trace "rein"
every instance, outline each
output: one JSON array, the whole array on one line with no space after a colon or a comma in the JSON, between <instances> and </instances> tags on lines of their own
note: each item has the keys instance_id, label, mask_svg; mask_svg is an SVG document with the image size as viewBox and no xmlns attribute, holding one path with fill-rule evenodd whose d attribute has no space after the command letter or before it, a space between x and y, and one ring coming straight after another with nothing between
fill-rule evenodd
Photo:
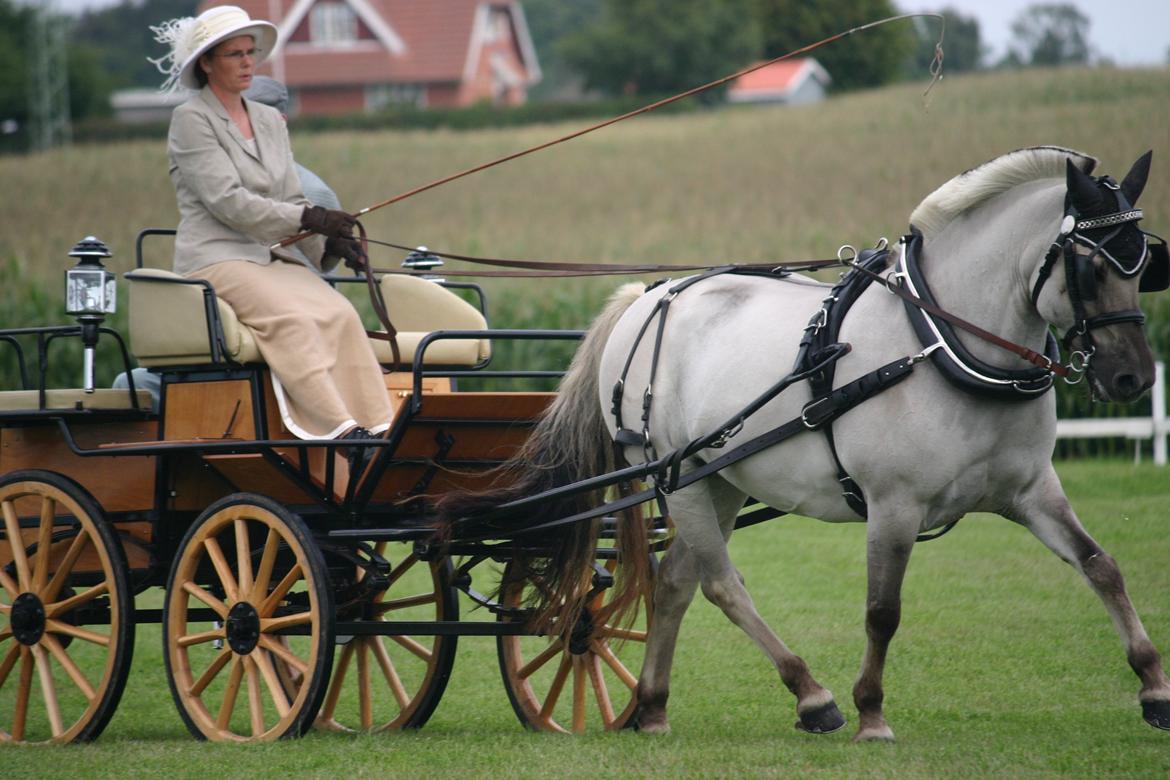
<instances>
[{"instance_id":1,"label":"rein","mask_svg":"<svg viewBox=\"0 0 1170 780\"><path fill-rule=\"evenodd\" d=\"M500 271L473 271L443 270L442 274L452 276L488 277L570 277L638 274L683 271L702 271L727 267L758 272L806 272L844 265L839 258L796 261L708 264L651 264L587 263L571 261L548 261L490 258L452 253L428 249L426 251L439 257L476 264L522 270ZM400 269L370 269L376 274L433 275L432 271L404 271ZM369 243L410 252L417 249L391 242L366 239Z\"/></svg>"},{"instance_id":2,"label":"rein","mask_svg":"<svg viewBox=\"0 0 1170 780\"><path fill-rule=\"evenodd\" d=\"M850 260L849 263L853 269L881 283L886 289L906 302L936 318L941 319L983 340L1020 357L1032 364L1063 378L1067 378L1076 368L1054 361L1049 357L1025 346L1010 341L964 319L942 309L936 305L910 292L890 278L877 273Z\"/></svg>"},{"instance_id":3,"label":"rein","mask_svg":"<svg viewBox=\"0 0 1170 780\"><path fill-rule=\"evenodd\" d=\"M440 186L499 165L554 146L718 87L740 77L782 61L807 53L853 34L902 20L917 18L932 18L940 21L940 32L929 71L932 78L924 94L924 98L941 78L944 55L942 44L945 34L945 16L937 13L909 13L884 18L848 29L766 61L754 64L711 82L654 102L618 116L594 124L559 137L441 178L407 191L376 204L361 209L354 216L359 217ZM305 231L273 244L270 249L286 247L308 237L312 232Z\"/></svg>"}]
</instances>

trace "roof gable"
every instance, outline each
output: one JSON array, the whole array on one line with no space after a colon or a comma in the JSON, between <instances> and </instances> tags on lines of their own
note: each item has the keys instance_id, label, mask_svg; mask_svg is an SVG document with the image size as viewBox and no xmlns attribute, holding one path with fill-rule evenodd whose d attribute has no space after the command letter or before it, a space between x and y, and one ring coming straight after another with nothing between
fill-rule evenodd
<instances>
[{"instance_id":1,"label":"roof gable","mask_svg":"<svg viewBox=\"0 0 1170 780\"><path fill-rule=\"evenodd\" d=\"M517 59L525 69L524 80L531 84L539 80L541 73L523 9L517 0L328 0L344 3L353 9L359 23L373 34L373 39L364 34L354 47L317 47L303 44L297 31L307 22L314 5L325 0L226 0L242 7L252 18L271 19L279 28L279 41L269 61L276 76L292 85L303 83L334 83L342 73L347 83L461 83L480 66L492 8L507 13ZM200 11L225 0L201 0Z\"/></svg>"},{"instance_id":2,"label":"roof gable","mask_svg":"<svg viewBox=\"0 0 1170 780\"><path fill-rule=\"evenodd\" d=\"M797 58L775 62L745 74L734 81L729 90L729 98L753 94L765 94L781 96L796 92L807 80L812 79L824 86L832 80L826 70L813 58Z\"/></svg>"},{"instance_id":3,"label":"roof gable","mask_svg":"<svg viewBox=\"0 0 1170 780\"><path fill-rule=\"evenodd\" d=\"M375 7L367 0L296 0L278 24L279 39L273 54L279 54L294 37L312 8L317 4L323 2L344 3L352 9L360 23L373 33L376 40L391 53L397 55L405 54L407 50L404 40Z\"/></svg>"}]
</instances>

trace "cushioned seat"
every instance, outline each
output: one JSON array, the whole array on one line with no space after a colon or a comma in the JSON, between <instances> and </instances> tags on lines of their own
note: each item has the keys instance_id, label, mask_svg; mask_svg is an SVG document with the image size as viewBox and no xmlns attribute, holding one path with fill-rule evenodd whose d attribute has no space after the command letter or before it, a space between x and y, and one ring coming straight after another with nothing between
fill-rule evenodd
<instances>
[{"instance_id":1,"label":"cushioned seat","mask_svg":"<svg viewBox=\"0 0 1170 780\"><path fill-rule=\"evenodd\" d=\"M129 314L131 347L140 364L145 367L210 363L212 359L204 297L205 288L178 274L158 269L138 269L124 275L129 282ZM262 361L251 330L239 322L230 306L217 298L218 317L222 327L224 357L239 363Z\"/></svg>"},{"instance_id":2,"label":"cushioned seat","mask_svg":"<svg viewBox=\"0 0 1170 780\"><path fill-rule=\"evenodd\" d=\"M421 278L399 274L385 274L381 279L381 290L387 305L390 319L397 332L397 339L402 360L407 363L412 362L417 346L428 333L438 330L484 330L488 327L484 315L475 307L454 293L438 284ZM433 342L427 349L424 358L424 365L462 366L467 367L476 365L490 358L490 341L486 339L446 339ZM389 342L381 340L371 340L380 363L392 362L392 354Z\"/></svg>"},{"instance_id":3,"label":"cushioned seat","mask_svg":"<svg viewBox=\"0 0 1170 780\"><path fill-rule=\"evenodd\" d=\"M86 409L91 410L127 410L135 408L128 390L98 389L91 393L87 393L82 389L47 389L45 409L66 410ZM40 410L39 392L36 390L0 391L0 412ZM145 390L137 390L138 409L149 410L153 407L150 393Z\"/></svg>"},{"instance_id":4,"label":"cushioned seat","mask_svg":"<svg viewBox=\"0 0 1170 780\"><path fill-rule=\"evenodd\" d=\"M124 275L129 283L131 349L142 366L193 365L212 362L204 297L206 287L174 273L156 269L138 269ZM395 327L402 360L410 364L421 340L427 333L437 330L483 330L488 326L481 312L454 293L431 281L403 275L385 275L381 281L382 292ZM222 350L226 359L239 363L263 362L251 330L239 321L231 307L222 300L215 299L223 334ZM486 339L440 340L427 349L424 364L471 367L490 357L490 342ZM389 342L373 339L371 343L380 363L393 362Z\"/></svg>"}]
</instances>

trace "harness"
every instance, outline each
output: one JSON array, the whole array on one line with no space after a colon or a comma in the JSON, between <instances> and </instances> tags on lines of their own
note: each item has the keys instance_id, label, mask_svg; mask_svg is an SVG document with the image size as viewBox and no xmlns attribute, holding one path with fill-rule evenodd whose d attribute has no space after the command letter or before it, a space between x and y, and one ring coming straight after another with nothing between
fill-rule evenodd
<instances>
[{"instance_id":1,"label":"harness","mask_svg":"<svg viewBox=\"0 0 1170 780\"><path fill-rule=\"evenodd\" d=\"M783 280L787 272L765 274L735 267L720 267L679 282L662 295L638 332L619 377L612 390L612 412L616 419L615 450L619 452L626 446L641 446L647 462L655 466L648 472L653 483L653 493L665 515L665 496L690 483L805 431L822 430L827 435L848 504L864 518L866 509L860 489L839 464L830 423L857 405L907 378L915 365L925 359L926 353L900 358L834 390L835 363L852 349L848 344L835 341L847 310L887 264L888 252L884 247L866 251L831 291L805 329L793 370L709 435L701 437L659 459L654 447L649 429L654 397L653 391L669 307L679 294L700 282L727 273L748 274ZM814 397L801 410L800 415L715 459L682 475L682 463L706 449L721 449L742 430L747 419L792 384L808 379ZM642 397L641 432L626 428L622 411L626 382L635 354L655 320L657 324L650 362L650 379ZM873 269L869 275L858 272L858 268Z\"/></svg>"},{"instance_id":2,"label":"harness","mask_svg":"<svg viewBox=\"0 0 1170 780\"><path fill-rule=\"evenodd\" d=\"M1004 401L1030 400L1041 396L1051 388L1056 375L1050 367L1060 364L1061 356L1059 345L1050 330L1047 334L1044 355L1050 366L1035 365L1024 369L1005 369L986 363L971 353L959 339L951 323L930 313L909 300L904 300L904 306L912 326L922 346L930 351L931 362L948 382L958 389L977 395ZM914 231L902 240L903 250L896 266L895 277L905 290L936 307L936 302L919 265L919 256L923 240L920 232Z\"/></svg>"},{"instance_id":3,"label":"harness","mask_svg":"<svg viewBox=\"0 0 1170 780\"><path fill-rule=\"evenodd\" d=\"M844 500L862 519L868 516L862 489L849 475L839 459L831 423L857 405L907 378L915 366L928 358L947 381L963 391L1007 401L1038 399L1051 388L1055 377L1083 376L1094 351L1091 330L1125 322L1144 323L1144 315L1135 308L1088 317L1083 302L1097 299L1094 257L1101 253L1125 279L1142 272L1140 291L1164 290L1170 283L1170 254L1163 239L1143 231L1144 250L1134 263L1124 264L1105 248L1126 224L1142 219L1142 211L1131 207L1118 187L1119 212L1078 221L1074 206L1066 200L1066 216L1040 271L1032 293L1033 306L1057 259L1063 255L1075 322L1062 339L1067 349L1079 338L1081 346L1063 366L1056 338L1049 331L1043 354L1006 340L939 308L917 262L923 240L917 230L904 237L893 275L881 276L890 261L885 240L853 258L840 257L850 268L825 299L804 330L793 370L717 429L660 458L654 449L650 429L655 382L669 308L679 294L699 283L723 274L748 274L783 280L788 271L728 266L714 268L673 285L662 295L639 329L612 393L612 412L616 420L615 451L619 455L625 446L641 446L647 463L629 470L651 478L652 489L625 496L606 507L611 510L654 498L666 517L665 495L807 430L823 431L838 473ZM874 281L880 281L889 291L901 297L923 351L893 361L841 387L833 388L837 361L851 350L850 344L838 342L840 328L850 308ZM706 449L721 449L744 428L745 420L794 383L808 380L813 398L803 406L799 416L683 474L681 464ZM649 380L642 397L641 431L626 427L622 410L628 375L638 348L656 321ZM1032 363L1028 369L1004 369L976 358L959 340L954 328L963 329ZM956 519L934 534L917 536L917 542L938 538L955 526ZM1082 231L1107 230L1096 242ZM1088 246L1092 251L1084 256L1075 247ZM1111 179L1101 178L1099 182L1116 189ZM670 282L664 279L646 290ZM1150 236L1160 243L1150 246Z\"/></svg>"},{"instance_id":4,"label":"harness","mask_svg":"<svg viewBox=\"0 0 1170 780\"><path fill-rule=\"evenodd\" d=\"M1165 239L1145 231L1139 231L1143 238L1143 249L1137 259L1127 265L1106 248L1119 234L1125 226L1143 219L1143 210L1132 205L1119 185L1109 176L1094 179L1112 191L1117 199L1117 212L1083 219L1070 196L1066 196L1065 213L1058 236L1049 248L1031 293L1031 303L1036 307L1043 287L1051 275L1057 261L1063 257L1067 291L1074 315L1074 322L1062 339L1063 346L1072 352L1069 362L1079 362L1082 370L1088 366L1096 349L1092 331L1106 326L1124 323L1144 324L1146 316L1139 310L1133 309L1110 312L1088 317L1085 307L1085 301L1095 301L1098 296L1096 269L1093 261L1099 254L1122 278L1131 278L1140 272L1139 292L1164 291L1170 284L1170 256ZM1078 247L1088 249L1088 254L1078 251ZM1150 245L1149 238L1155 239L1158 243ZM1073 348L1079 340L1079 349Z\"/></svg>"}]
</instances>

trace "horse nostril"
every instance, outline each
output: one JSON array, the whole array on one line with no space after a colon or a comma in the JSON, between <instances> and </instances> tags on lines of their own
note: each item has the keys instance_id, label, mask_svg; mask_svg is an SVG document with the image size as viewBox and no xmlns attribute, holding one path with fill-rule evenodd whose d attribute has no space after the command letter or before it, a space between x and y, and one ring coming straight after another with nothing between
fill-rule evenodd
<instances>
[{"instance_id":1,"label":"horse nostril","mask_svg":"<svg viewBox=\"0 0 1170 780\"><path fill-rule=\"evenodd\" d=\"M1120 374L1114 378L1114 387L1119 398L1134 398L1146 389L1149 385L1148 383L1144 384L1134 374Z\"/></svg>"}]
</instances>

